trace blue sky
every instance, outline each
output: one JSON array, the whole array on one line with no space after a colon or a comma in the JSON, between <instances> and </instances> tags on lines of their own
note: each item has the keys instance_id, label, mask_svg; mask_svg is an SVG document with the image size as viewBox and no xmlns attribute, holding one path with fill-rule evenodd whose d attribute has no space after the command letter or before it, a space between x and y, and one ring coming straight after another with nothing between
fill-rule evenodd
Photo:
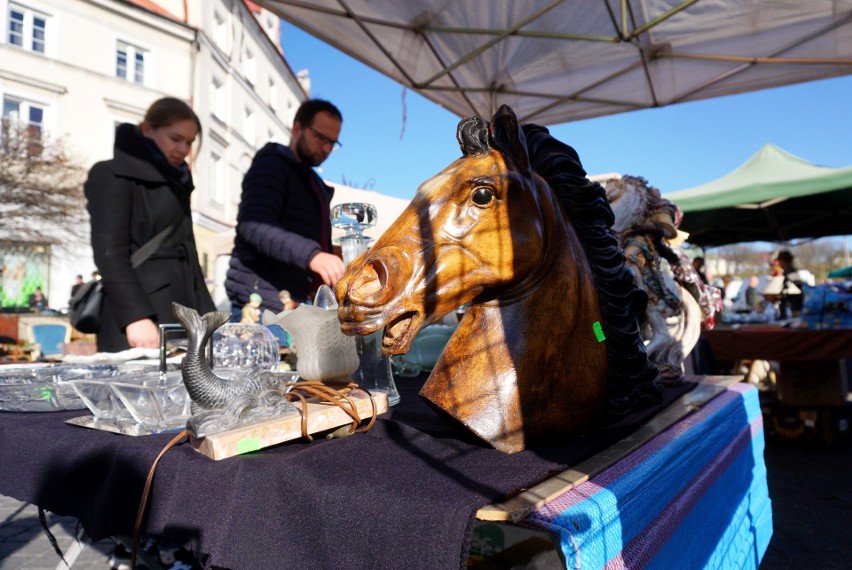
<instances>
[{"instance_id":1,"label":"blue sky","mask_svg":"<svg viewBox=\"0 0 852 570\"><path fill-rule=\"evenodd\" d=\"M852 76L748 93L549 126L553 135L576 148L589 175L613 172L643 177L666 193L706 183L732 171L768 142L813 163L834 167L852 166ZM328 180L410 199L421 183L459 157L455 134L458 117L289 24L282 21L282 42L286 59L294 71L309 69L314 97L328 99L340 108L345 118L341 138L343 147L324 163L321 175Z\"/></svg>"}]
</instances>

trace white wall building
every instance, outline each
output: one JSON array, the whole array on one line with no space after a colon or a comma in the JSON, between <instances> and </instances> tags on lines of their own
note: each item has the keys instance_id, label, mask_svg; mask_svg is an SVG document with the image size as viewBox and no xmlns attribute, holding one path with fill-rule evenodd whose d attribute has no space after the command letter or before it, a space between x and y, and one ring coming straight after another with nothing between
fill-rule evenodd
<instances>
[{"instance_id":1,"label":"white wall building","mask_svg":"<svg viewBox=\"0 0 852 570\"><path fill-rule=\"evenodd\" d=\"M287 143L294 112L307 95L279 49L279 18L250 2L231 0L0 0L0 96L3 102L3 118L29 121L55 138L62 137L78 164L87 169L95 162L111 158L115 125L122 122L138 123L151 102L166 95L187 100L198 113L204 130L203 143L191 160L196 187L192 203L200 260L210 283L220 286L224 278L223 263L216 258L230 252L230 230L234 226L240 197L240 182L256 149L271 140ZM63 308L75 273L87 278L94 269L89 242L52 247L47 293L53 308ZM220 302L223 294L214 287L214 297Z\"/></svg>"}]
</instances>

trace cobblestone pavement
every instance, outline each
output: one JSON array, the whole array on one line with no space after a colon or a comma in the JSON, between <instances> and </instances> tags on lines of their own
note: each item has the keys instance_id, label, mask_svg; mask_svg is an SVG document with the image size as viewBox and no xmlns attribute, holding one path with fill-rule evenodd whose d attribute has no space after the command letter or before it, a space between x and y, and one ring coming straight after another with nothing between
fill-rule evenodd
<instances>
[{"instance_id":1,"label":"cobblestone pavement","mask_svg":"<svg viewBox=\"0 0 852 570\"><path fill-rule=\"evenodd\" d=\"M829 447L813 447L770 440L767 445L765 456L768 477L769 495L772 502L773 533L767 552L760 565L760 570L843 570L852 567L852 542L849 537L849 524L852 511L852 486L849 482L852 471L852 440L847 436L845 440Z\"/></svg>"},{"instance_id":2,"label":"cobblestone pavement","mask_svg":"<svg viewBox=\"0 0 852 570\"><path fill-rule=\"evenodd\" d=\"M53 570L59 567L61 560L51 545L39 520L37 507L27 503L22 503L12 498L0 495L0 570ZM109 556L112 551L113 544L109 539L85 546L72 566L76 570L109 570ZM66 559L70 561L77 528L76 518L62 517L46 512L48 525Z\"/></svg>"}]
</instances>

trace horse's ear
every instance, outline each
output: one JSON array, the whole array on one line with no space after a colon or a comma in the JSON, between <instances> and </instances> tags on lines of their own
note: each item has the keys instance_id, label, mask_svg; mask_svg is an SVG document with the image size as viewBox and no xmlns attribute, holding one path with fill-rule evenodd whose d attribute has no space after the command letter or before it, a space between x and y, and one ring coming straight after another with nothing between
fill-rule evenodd
<instances>
[{"instance_id":1,"label":"horse's ear","mask_svg":"<svg viewBox=\"0 0 852 570\"><path fill-rule=\"evenodd\" d=\"M515 166L522 174L529 175L531 171L525 136L515 114L511 108L505 104L500 106L492 119L490 126L494 147L506 157L512 160Z\"/></svg>"}]
</instances>

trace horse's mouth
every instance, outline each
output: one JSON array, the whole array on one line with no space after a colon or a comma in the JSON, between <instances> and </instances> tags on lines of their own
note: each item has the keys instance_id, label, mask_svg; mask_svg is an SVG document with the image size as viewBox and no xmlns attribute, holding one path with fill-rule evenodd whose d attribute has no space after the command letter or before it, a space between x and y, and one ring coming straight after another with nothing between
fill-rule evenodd
<instances>
[{"instance_id":1,"label":"horse's mouth","mask_svg":"<svg viewBox=\"0 0 852 570\"><path fill-rule=\"evenodd\" d=\"M386 325L382 339L382 349L385 354L391 355L404 354L408 351L413 340L418 328L414 325L417 312L407 312L395 318Z\"/></svg>"}]
</instances>

